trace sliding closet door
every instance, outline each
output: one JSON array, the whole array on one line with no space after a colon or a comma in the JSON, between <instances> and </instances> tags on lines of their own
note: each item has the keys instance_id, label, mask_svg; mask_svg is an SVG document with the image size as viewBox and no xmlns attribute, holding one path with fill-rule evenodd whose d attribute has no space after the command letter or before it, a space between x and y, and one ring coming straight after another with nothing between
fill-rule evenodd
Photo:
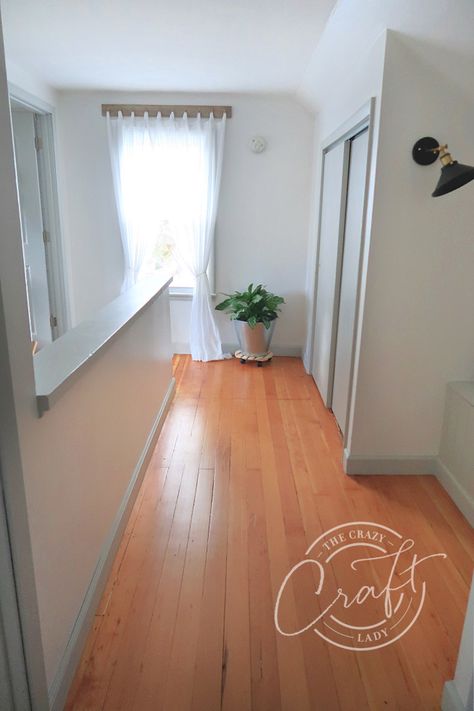
<instances>
[{"instance_id":1,"label":"sliding closet door","mask_svg":"<svg viewBox=\"0 0 474 711\"><path fill-rule=\"evenodd\" d=\"M344 236L340 288L333 386L332 393L332 410L341 429L345 433L348 413L353 357L354 335L362 236L368 149L368 130L366 129L350 141L350 152Z\"/></svg>"},{"instance_id":2,"label":"sliding closet door","mask_svg":"<svg viewBox=\"0 0 474 711\"><path fill-rule=\"evenodd\" d=\"M335 312L340 238L344 193L343 187L344 183L345 143L341 142L326 153L324 158L320 229L319 240L319 256L317 276L317 289L312 373L326 407L330 405L330 392L332 384L332 369L334 338L333 327Z\"/></svg>"}]
</instances>

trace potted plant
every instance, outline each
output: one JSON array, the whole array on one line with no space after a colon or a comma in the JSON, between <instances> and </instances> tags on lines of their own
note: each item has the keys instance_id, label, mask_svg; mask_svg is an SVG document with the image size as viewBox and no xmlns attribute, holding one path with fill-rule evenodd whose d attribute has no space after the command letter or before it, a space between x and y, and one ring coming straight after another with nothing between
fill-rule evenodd
<instances>
[{"instance_id":1,"label":"potted plant","mask_svg":"<svg viewBox=\"0 0 474 711\"><path fill-rule=\"evenodd\" d=\"M261 284L254 287L251 283L245 291L241 292L237 291L232 294L224 294L228 297L216 306L216 310L223 311L230 314L231 321L233 319L240 350L237 354L244 360L249 357L264 357L268 354L276 320L280 311L280 305L285 303L283 298L270 292Z\"/></svg>"}]
</instances>

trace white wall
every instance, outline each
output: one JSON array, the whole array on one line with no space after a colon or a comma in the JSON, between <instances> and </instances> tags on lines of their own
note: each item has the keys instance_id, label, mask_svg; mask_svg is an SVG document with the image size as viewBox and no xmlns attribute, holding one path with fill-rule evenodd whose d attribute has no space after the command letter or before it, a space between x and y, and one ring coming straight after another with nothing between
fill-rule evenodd
<instances>
[{"instance_id":1,"label":"white wall","mask_svg":"<svg viewBox=\"0 0 474 711\"><path fill-rule=\"evenodd\" d=\"M37 414L28 337L22 339L26 354L16 369L16 404L39 612L48 687L53 690L62 682L62 662L73 628L99 561L106 555L119 510L171 382L171 349L168 296L166 292L145 309L112 340L84 369L41 419ZM17 288L20 293L24 286L20 280ZM8 260L1 264L8 270Z\"/></svg>"},{"instance_id":2,"label":"white wall","mask_svg":"<svg viewBox=\"0 0 474 711\"><path fill-rule=\"evenodd\" d=\"M43 661L41 636L26 498L26 484L24 480L17 418L18 398L18 387L34 388L22 249L20 221L16 183L8 90L3 47L3 39L0 25L0 214L2 238L0 242L0 456L2 495L7 513L11 549L18 605L20 609L23 643L31 693L38 709L47 705L47 692ZM22 404L31 408L31 396L27 395ZM19 664L18 673L22 670Z\"/></svg>"},{"instance_id":3,"label":"white wall","mask_svg":"<svg viewBox=\"0 0 474 711\"><path fill-rule=\"evenodd\" d=\"M471 711L474 706L474 578L473 576L466 614L456 668L454 680L445 683L442 701L441 705L442 711Z\"/></svg>"},{"instance_id":4,"label":"white wall","mask_svg":"<svg viewBox=\"0 0 474 711\"><path fill-rule=\"evenodd\" d=\"M123 269L123 258L114 199L105 123L100 114L100 107L86 94L72 94L60 92L58 96L57 119L57 136L62 205L63 237L69 257L69 292L72 325L77 325L117 296L120 292Z\"/></svg>"},{"instance_id":5,"label":"white wall","mask_svg":"<svg viewBox=\"0 0 474 711\"><path fill-rule=\"evenodd\" d=\"M63 332L77 321L74 317L74 306L72 301L71 276L71 262L68 242L63 237L63 219L64 187L60 167L60 158L57 137L58 130L57 121L57 111L58 92L35 75L19 66L10 59L7 60L7 73L10 95L46 114L51 114L53 135L51 147L54 153L55 162L52 179L56 186L58 194L57 217L53 216L52 234L54 259L57 264L57 285L60 292L55 295L64 302L58 306L58 321L59 333ZM59 245L54 243L55 238L62 238Z\"/></svg>"},{"instance_id":6,"label":"white wall","mask_svg":"<svg viewBox=\"0 0 474 711\"><path fill-rule=\"evenodd\" d=\"M453 8L442 0L414 4L405 0L359 3L354 0L341 0L330 19L301 88L302 97L319 111L320 132L316 141L318 152L320 142L372 94L377 100L376 131L381 132L374 139L377 155L372 167L372 220L363 294L363 311L356 357L356 378L347 447L352 473L368 471L367 461L393 462L394 471L405 464L424 469L439 450L445 387L450 380L471 380L474 376L474 332L472 328L472 305L474 298L474 255L470 185L444 197L430 198L439 174L439 166L423 168L413 162L410 151L417 138L427 134L449 143L455 158L473 165L472 123L474 118L473 72L465 70L474 60L471 37L474 20L473 4L462 0ZM309 245L308 295L313 294L315 241ZM389 27L400 31L389 31L384 54L382 48L384 28Z\"/></svg>"},{"instance_id":7,"label":"white wall","mask_svg":"<svg viewBox=\"0 0 474 711\"><path fill-rule=\"evenodd\" d=\"M409 38L416 41L418 53L438 70L447 82L472 95L474 91L474 75L472 68L474 49L472 34L474 23L474 5L471 0L423 0L363 0L338 0L315 50L301 83L299 94L316 110L325 111L328 105L344 100L344 93L352 90L347 80L351 74L358 83L366 55L379 35L388 29L404 34ZM457 71L453 71L453 60Z\"/></svg>"},{"instance_id":8,"label":"white wall","mask_svg":"<svg viewBox=\"0 0 474 711\"><path fill-rule=\"evenodd\" d=\"M71 254L73 299L76 323L115 296L121 286L122 256L110 174L105 121L101 116L101 103L223 103L233 105L233 118L228 121L220 202L217 220L216 287L219 292L245 288L250 281L266 283L269 288L284 296L287 302L275 335L275 345L300 350L305 340L306 316L305 276L310 194L311 151L313 128L312 116L298 102L288 97L240 95L146 94L64 91L59 94L58 114L60 155L63 179L65 232ZM187 345L190 302L172 301L172 336L175 344ZM263 154L255 155L248 148L249 139L256 134L265 136L269 146ZM226 318L218 313L223 342L235 341L233 332Z\"/></svg>"},{"instance_id":9,"label":"white wall","mask_svg":"<svg viewBox=\"0 0 474 711\"><path fill-rule=\"evenodd\" d=\"M312 94L309 87L305 95L306 100L319 108L315 126L312 199L312 216L308 250L307 269L306 273L308 301L310 305L314 299L316 267L320 188L321 184L322 146L336 131L373 98L375 98L375 110L372 131L372 149L368 212L370 216L376 183L377 152L381 105L383 70L385 57L386 33L382 32L363 55L359 56L355 68L350 67L338 85L338 92L328 83L322 97L318 99L321 86L319 82L315 87L316 91ZM307 370L311 371L312 329L314 318L314 309L308 308L308 316L307 339L304 359ZM366 255L370 244L370 228L366 237Z\"/></svg>"},{"instance_id":10,"label":"white wall","mask_svg":"<svg viewBox=\"0 0 474 711\"><path fill-rule=\"evenodd\" d=\"M166 293L146 309L95 359L41 419L32 414L22 422L22 448L44 650L48 684L53 681L77 616L122 500L171 380L171 371L168 299Z\"/></svg>"},{"instance_id":11,"label":"white wall","mask_svg":"<svg viewBox=\"0 0 474 711\"><path fill-rule=\"evenodd\" d=\"M25 70L10 59L7 58L7 77L9 84L29 94L33 97L42 101L48 104L52 107L56 106L57 94L55 89L42 81L31 73Z\"/></svg>"},{"instance_id":12,"label":"white wall","mask_svg":"<svg viewBox=\"0 0 474 711\"><path fill-rule=\"evenodd\" d=\"M23 613L26 652L34 689L39 690L35 700L36 708L45 708L41 693L42 656L35 624L35 608L37 604L47 680L51 691L56 690L64 670L60 665L79 612L101 556L105 556L117 515L171 381L171 354L168 297L165 293L145 309L112 340L79 374L50 410L40 420L37 411L27 307L7 89L3 75L3 53L0 45L0 214L2 218L2 239L0 245L0 326L3 333L3 314L7 337L0 350L2 365L0 412L2 419L2 466L15 551L19 550L17 571L20 601L30 601ZM24 487L28 521L22 520L20 482ZM28 528L31 539L33 570L28 567ZM3 389L5 372L11 375L11 392ZM16 440L19 446L19 459L13 450ZM4 439L3 425L8 425L8 438Z\"/></svg>"},{"instance_id":13,"label":"white wall","mask_svg":"<svg viewBox=\"0 0 474 711\"><path fill-rule=\"evenodd\" d=\"M418 457L438 454L446 384L452 380L468 380L474 378L474 331L472 327L472 305L474 301L474 244L472 234L472 185L436 199L430 197L441 172L438 165L423 169L412 161L411 150L416 138L431 134L443 142L449 141L454 157L473 165L472 123L474 119L474 102L448 83L416 53L417 43L392 33L388 39L384 78L376 192L362 341L352 434L347 447L353 455Z\"/></svg>"},{"instance_id":14,"label":"white wall","mask_svg":"<svg viewBox=\"0 0 474 711\"><path fill-rule=\"evenodd\" d=\"M164 294L143 311L89 364L48 412L40 420L37 415L23 278L11 279L16 267L6 249L2 249L1 269L15 389L14 393L38 598L39 613L48 685L53 684L77 617L100 557L107 553L106 546L121 503L161 406L171 379L171 350L168 296ZM17 259L21 259L21 242L18 235L11 231L11 240L18 237Z\"/></svg>"},{"instance_id":15,"label":"white wall","mask_svg":"<svg viewBox=\"0 0 474 711\"><path fill-rule=\"evenodd\" d=\"M474 382L463 383L459 382L449 384L446 390L446 399L439 455L439 468L438 475L448 492L471 524L474 525Z\"/></svg>"}]
</instances>

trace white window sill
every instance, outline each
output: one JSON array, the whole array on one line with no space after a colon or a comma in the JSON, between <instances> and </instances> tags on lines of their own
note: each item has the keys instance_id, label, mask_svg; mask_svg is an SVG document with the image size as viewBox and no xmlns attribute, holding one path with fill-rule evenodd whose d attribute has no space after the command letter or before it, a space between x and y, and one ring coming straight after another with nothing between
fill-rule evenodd
<instances>
[{"instance_id":1,"label":"white window sill","mask_svg":"<svg viewBox=\"0 0 474 711\"><path fill-rule=\"evenodd\" d=\"M170 299L181 300L191 300L193 295L192 291L185 289L181 290L178 288L169 287L169 295Z\"/></svg>"},{"instance_id":2,"label":"white window sill","mask_svg":"<svg viewBox=\"0 0 474 711\"><path fill-rule=\"evenodd\" d=\"M169 294L170 299L175 300L192 300L193 296L192 292L187 291L183 291L175 290L170 289ZM214 298L218 295L215 293L211 293L211 297Z\"/></svg>"}]
</instances>

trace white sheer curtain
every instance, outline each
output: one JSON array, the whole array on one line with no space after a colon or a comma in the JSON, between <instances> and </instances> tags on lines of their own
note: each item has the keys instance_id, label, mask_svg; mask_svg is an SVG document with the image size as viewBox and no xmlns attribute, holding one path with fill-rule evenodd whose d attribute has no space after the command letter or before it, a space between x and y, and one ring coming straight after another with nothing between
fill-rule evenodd
<instances>
[{"instance_id":1,"label":"white sheer curtain","mask_svg":"<svg viewBox=\"0 0 474 711\"><path fill-rule=\"evenodd\" d=\"M133 117L135 115L124 117L120 111L118 117L112 120L107 113L107 124L112 171L124 258L124 276L122 286L122 292L134 285L138 280L148 255L152 248L149 225L151 209L150 195L145 194L142 189L150 176L143 176L143 181L136 181L136 170L133 170L133 156L143 156L149 143L148 131L143 119Z\"/></svg>"},{"instance_id":2,"label":"white sheer curtain","mask_svg":"<svg viewBox=\"0 0 474 711\"><path fill-rule=\"evenodd\" d=\"M205 361L225 358L211 302L207 271L212 250L221 177L226 119L202 118L149 117L146 113L144 118L124 118L119 114L117 119L108 117L109 137L113 173L126 265L125 288L136 281L153 244L153 225L165 217L170 221L174 239L173 247L176 257L196 278L191 311L190 344L193 359Z\"/></svg>"}]
</instances>

